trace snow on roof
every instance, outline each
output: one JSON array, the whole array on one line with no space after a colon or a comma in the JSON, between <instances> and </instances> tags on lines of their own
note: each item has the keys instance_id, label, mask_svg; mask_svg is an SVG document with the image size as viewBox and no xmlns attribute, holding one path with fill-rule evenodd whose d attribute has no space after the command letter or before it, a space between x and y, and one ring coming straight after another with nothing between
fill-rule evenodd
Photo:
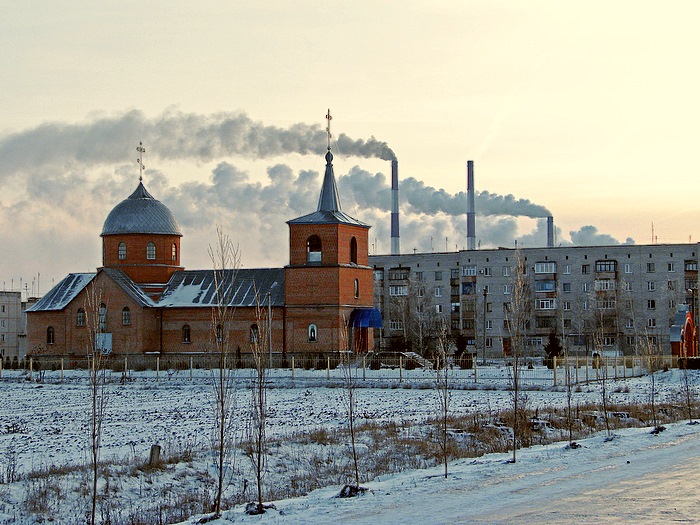
<instances>
[{"instance_id":1,"label":"snow on roof","mask_svg":"<svg viewBox=\"0 0 700 525\"><path fill-rule=\"evenodd\" d=\"M138 304L143 307L153 307L157 305L138 285L121 270L112 268L103 268L104 273L108 276L118 285Z\"/></svg>"},{"instance_id":2,"label":"snow on roof","mask_svg":"<svg viewBox=\"0 0 700 525\"><path fill-rule=\"evenodd\" d=\"M173 274L157 305L163 307L211 307L219 304L219 298L223 298L229 306L242 307L248 307L255 306L258 301L261 306L268 306L268 292L272 306L284 306L284 268L270 268L266 269L246 269L217 271L213 270L202 270L180 271Z\"/></svg>"},{"instance_id":3,"label":"snow on roof","mask_svg":"<svg viewBox=\"0 0 700 525\"><path fill-rule=\"evenodd\" d=\"M55 286L43 297L32 306L26 310L27 312L48 311L59 311L64 309L92 280L96 275L96 273L71 273L62 280Z\"/></svg>"}]
</instances>

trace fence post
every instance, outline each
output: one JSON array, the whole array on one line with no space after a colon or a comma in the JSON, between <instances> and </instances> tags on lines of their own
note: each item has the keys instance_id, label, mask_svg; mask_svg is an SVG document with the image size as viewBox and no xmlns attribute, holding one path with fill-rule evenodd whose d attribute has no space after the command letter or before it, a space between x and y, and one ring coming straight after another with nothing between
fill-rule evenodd
<instances>
[{"instance_id":1,"label":"fence post","mask_svg":"<svg viewBox=\"0 0 700 525\"><path fill-rule=\"evenodd\" d=\"M579 356L577 355L575 359L575 383L578 384L579 380Z\"/></svg>"},{"instance_id":2,"label":"fence post","mask_svg":"<svg viewBox=\"0 0 700 525\"><path fill-rule=\"evenodd\" d=\"M33 377L33 357L30 357L29 362L29 380L31 381Z\"/></svg>"},{"instance_id":3,"label":"fence post","mask_svg":"<svg viewBox=\"0 0 700 525\"><path fill-rule=\"evenodd\" d=\"M363 382L366 378L366 355L363 355L363 378L362 376Z\"/></svg>"},{"instance_id":4,"label":"fence post","mask_svg":"<svg viewBox=\"0 0 700 525\"><path fill-rule=\"evenodd\" d=\"M293 354L291 357L291 377L292 381L294 380L295 364L295 357Z\"/></svg>"},{"instance_id":5,"label":"fence post","mask_svg":"<svg viewBox=\"0 0 700 525\"><path fill-rule=\"evenodd\" d=\"M330 356L327 356L327 379L330 380Z\"/></svg>"},{"instance_id":6,"label":"fence post","mask_svg":"<svg viewBox=\"0 0 700 525\"><path fill-rule=\"evenodd\" d=\"M158 355L156 358L156 381L157 383L159 379L160 363L160 358Z\"/></svg>"},{"instance_id":7,"label":"fence post","mask_svg":"<svg viewBox=\"0 0 700 525\"><path fill-rule=\"evenodd\" d=\"M472 364L473 362L473 367L474 373L473 375L475 384L478 380L477 363L477 359L473 359Z\"/></svg>"},{"instance_id":8,"label":"fence post","mask_svg":"<svg viewBox=\"0 0 700 525\"><path fill-rule=\"evenodd\" d=\"M0 379L2 378L3 362L3 360L1 356L0 358Z\"/></svg>"},{"instance_id":9,"label":"fence post","mask_svg":"<svg viewBox=\"0 0 700 525\"><path fill-rule=\"evenodd\" d=\"M403 355L399 354L399 382L402 382L402 369L403 371L402 362L402 356Z\"/></svg>"},{"instance_id":10,"label":"fence post","mask_svg":"<svg viewBox=\"0 0 700 525\"><path fill-rule=\"evenodd\" d=\"M557 384L557 356L553 356L552 362L553 368L553 374L554 386L558 385Z\"/></svg>"}]
</instances>

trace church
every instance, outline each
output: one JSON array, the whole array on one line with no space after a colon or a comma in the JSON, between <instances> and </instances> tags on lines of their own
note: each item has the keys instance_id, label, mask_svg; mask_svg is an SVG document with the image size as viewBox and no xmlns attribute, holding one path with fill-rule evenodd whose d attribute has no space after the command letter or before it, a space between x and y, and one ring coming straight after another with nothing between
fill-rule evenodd
<instances>
[{"instance_id":1,"label":"church","mask_svg":"<svg viewBox=\"0 0 700 525\"><path fill-rule=\"evenodd\" d=\"M250 352L265 330L265 343L274 354L326 354L343 350L367 352L374 348L374 329L382 326L381 314L373 306L373 270L368 263L368 235L370 226L342 212L333 166L329 134L324 178L316 211L288 221L289 237L289 264L282 268L186 270L181 264L180 240L184 234L171 211L148 192L140 175L138 188L109 213L102 228L102 266L93 273L70 273L27 311L27 350L29 355L82 356L89 354L96 348L107 354L155 354L210 353L223 338L237 352ZM223 307L233 315L224 326L213 321L215 312ZM223 281L227 294L217 293Z\"/></svg>"}]
</instances>

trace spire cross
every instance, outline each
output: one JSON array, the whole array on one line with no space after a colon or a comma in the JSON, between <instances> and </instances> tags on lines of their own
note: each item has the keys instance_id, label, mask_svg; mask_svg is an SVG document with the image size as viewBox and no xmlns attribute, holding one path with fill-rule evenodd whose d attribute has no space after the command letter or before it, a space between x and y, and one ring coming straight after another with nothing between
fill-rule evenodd
<instances>
[{"instance_id":1,"label":"spire cross","mask_svg":"<svg viewBox=\"0 0 700 525\"><path fill-rule=\"evenodd\" d=\"M330 115L330 110L329 108L326 116L327 117L325 117L327 121L327 126L326 130L328 139L328 150L330 150L330 143L332 135L331 134L331 129L330 125L332 118L331 113Z\"/></svg>"},{"instance_id":2,"label":"spire cross","mask_svg":"<svg viewBox=\"0 0 700 525\"><path fill-rule=\"evenodd\" d=\"M140 140L139 145L136 149L137 152L139 152L139 156L137 160L137 164L138 162L140 169L140 173L139 180L141 183L142 179L142 174L146 167L143 163L143 154L147 150L142 146L142 142Z\"/></svg>"}]
</instances>

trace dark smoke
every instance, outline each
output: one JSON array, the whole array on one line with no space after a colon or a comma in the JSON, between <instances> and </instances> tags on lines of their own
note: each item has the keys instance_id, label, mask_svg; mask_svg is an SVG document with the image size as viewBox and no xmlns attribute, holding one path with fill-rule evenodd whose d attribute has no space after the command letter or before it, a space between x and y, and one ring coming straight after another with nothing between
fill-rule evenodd
<instances>
[{"instance_id":1,"label":"dark smoke","mask_svg":"<svg viewBox=\"0 0 700 525\"><path fill-rule=\"evenodd\" d=\"M149 158L174 159L192 159L208 161L230 156L263 159L290 153L323 155L327 142L326 131L321 126L298 123L284 129L253 121L243 113L221 113L206 115L168 111L155 118L148 118L141 111L134 110L120 116L104 117L88 123L72 124L53 122L12 134L0 139L0 173L7 175L46 165L79 163L86 166L98 164L115 164L124 162L124 151L131 151L136 140L142 140L148 148ZM372 137L366 140L349 138L345 133L337 137L337 148L343 155L389 160L396 158L387 144Z\"/></svg>"}]
</instances>

